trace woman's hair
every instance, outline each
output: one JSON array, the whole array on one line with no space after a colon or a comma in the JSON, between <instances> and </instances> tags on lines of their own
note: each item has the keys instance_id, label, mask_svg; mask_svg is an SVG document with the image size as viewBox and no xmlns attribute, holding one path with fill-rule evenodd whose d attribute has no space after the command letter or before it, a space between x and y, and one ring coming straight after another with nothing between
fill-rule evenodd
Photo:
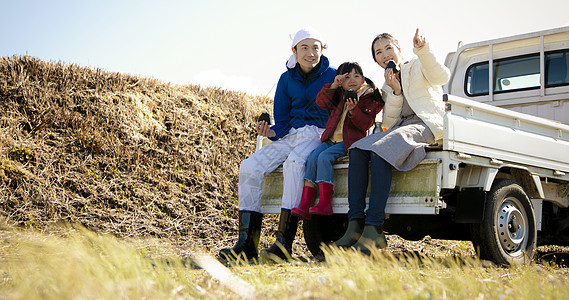
<instances>
[{"instance_id":1,"label":"woman's hair","mask_svg":"<svg viewBox=\"0 0 569 300\"><path fill-rule=\"evenodd\" d=\"M374 38L374 39L371 44L372 57L375 62L377 63L376 59L375 58L375 51L374 46L375 42L381 39L385 39L389 41L391 43L396 46L398 50L402 50L401 49L397 40L391 35L387 33L383 33L378 35Z\"/></svg>"},{"instance_id":2,"label":"woman's hair","mask_svg":"<svg viewBox=\"0 0 569 300\"><path fill-rule=\"evenodd\" d=\"M374 91L374 95L373 99L376 101L382 100L379 90L376 87L372 80L368 78L363 75L363 71L360 65L356 62L345 62L340 65L337 70L336 75L340 75L354 71L358 74L362 75L365 81L370 87ZM332 101L333 104L336 105L340 102L340 99L343 95L343 93L336 93L333 98Z\"/></svg>"}]
</instances>

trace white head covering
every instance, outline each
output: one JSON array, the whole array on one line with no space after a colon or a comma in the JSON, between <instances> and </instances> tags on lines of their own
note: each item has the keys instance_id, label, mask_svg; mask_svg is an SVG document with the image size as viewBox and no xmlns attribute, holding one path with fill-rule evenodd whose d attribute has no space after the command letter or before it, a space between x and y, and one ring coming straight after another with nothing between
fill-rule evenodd
<instances>
[{"instance_id":1,"label":"white head covering","mask_svg":"<svg viewBox=\"0 0 569 300\"><path fill-rule=\"evenodd\" d=\"M301 41L305 39L312 38L317 40L321 42L323 48L327 48L327 45L321 34L318 31L311 27L305 27L298 30L294 35L290 34L289 36L292 41L291 48L293 48ZM288 68L294 68L297 62L296 58L293 53L293 55L291 55L286 64Z\"/></svg>"}]
</instances>

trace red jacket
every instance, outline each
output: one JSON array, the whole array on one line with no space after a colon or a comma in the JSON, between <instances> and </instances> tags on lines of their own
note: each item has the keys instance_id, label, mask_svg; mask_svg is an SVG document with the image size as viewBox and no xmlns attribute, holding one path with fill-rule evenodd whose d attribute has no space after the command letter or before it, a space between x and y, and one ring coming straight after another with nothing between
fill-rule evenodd
<instances>
[{"instance_id":1,"label":"red jacket","mask_svg":"<svg viewBox=\"0 0 569 300\"><path fill-rule=\"evenodd\" d=\"M367 91L359 99L358 103L351 116L347 115L344 122L343 133L343 139L346 153L353 143L367 135L367 131L374 123L376 115L380 112L384 104L383 99L373 100L374 94ZM318 94L316 98L316 103L323 109L332 110L329 118L327 122L325 130L321 137L321 141L323 142L330 138L334 133L340 119L345 106L345 101L342 96L344 91L341 87L334 89L330 88L331 83L327 83ZM341 99L335 107L332 100L335 95Z\"/></svg>"}]
</instances>

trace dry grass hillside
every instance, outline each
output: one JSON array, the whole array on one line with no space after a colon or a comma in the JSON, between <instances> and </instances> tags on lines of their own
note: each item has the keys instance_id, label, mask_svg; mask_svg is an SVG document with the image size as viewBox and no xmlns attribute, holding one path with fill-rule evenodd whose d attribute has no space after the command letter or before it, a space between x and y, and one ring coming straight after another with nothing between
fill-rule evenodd
<instances>
[{"instance_id":1,"label":"dry grass hillside","mask_svg":"<svg viewBox=\"0 0 569 300\"><path fill-rule=\"evenodd\" d=\"M150 79L61 63L45 62L33 57L0 57L0 218L10 225L44 231L62 224L81 225L97 232L132 237L152 237L168 238L181 247L213 251L230 243L225 239L235 235L237 204L237 179L239 163L254 151L255 135L252 124L260 110L270 109L272 99L219 89L188 85L173 85Z\"/></svg>"}]
</instances>

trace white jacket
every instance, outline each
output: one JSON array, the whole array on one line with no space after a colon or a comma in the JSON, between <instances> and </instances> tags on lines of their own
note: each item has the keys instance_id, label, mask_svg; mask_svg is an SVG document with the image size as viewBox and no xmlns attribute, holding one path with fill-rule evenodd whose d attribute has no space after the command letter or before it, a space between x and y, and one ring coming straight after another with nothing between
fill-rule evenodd
<instances>
[{"instance_id":1,"label":"white jacket","mask_svg":"<svg viewBox=\"0 0 569 300\"><path fill-rule=\"evenodd\" d=\"M392 127L400 118L403 104L403 95L405 95L409 105L415 113L429 128L433 134L436 140L441 139L443 134L443 126L444 104L442 100L442 85L446 84L450 78L450 72L448 68L437 61L434 54L427 43L420 49L414 48L414 52L418 57L401 66L401 84L403 92L402 95L393 95L393 89L385 84L382 88L385 104L383 111L383 127L388 128Z\"/></svg>"}]
</instances>

